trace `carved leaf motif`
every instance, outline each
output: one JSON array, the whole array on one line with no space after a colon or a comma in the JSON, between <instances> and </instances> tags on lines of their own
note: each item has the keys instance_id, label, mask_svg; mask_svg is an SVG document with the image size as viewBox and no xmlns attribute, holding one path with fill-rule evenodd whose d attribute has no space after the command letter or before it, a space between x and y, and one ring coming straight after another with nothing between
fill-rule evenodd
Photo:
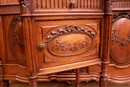
<instances>
[{"instance_id":1,"label":"carved leaf motif","mask_svg":"<svg viewBox=\"0 0 130 87\"><path fill-rule=\"evenodd\" d=\"M51 39L59 35L64 34L76 32L80 32L78 33L82 32L80 33L85 33L92 36L93 37L95 37L95 32L94 32L89 29L84 29L83 27L81 28L75 25L69 25L64 28L59 28L59 30L57 31L53 31L50 33L52 34L46 37L47 42Z\"/></svg>"},{"instance_id":2,"label":"carved leaf motif","mask_svg":"<svg viewBox=\"0 0 130 87\"><path fill-rule=\"evenodd\" d=\"M72 44L71 44L67 42L62 42L58 39L56 39L56 46L54 46L55 50L56 48L58 52L59 50L62 51L72 51L73 52L83 48L87 46L88 44L88 40L86 36L86 40L85 40L82 42L78 41Z\"/></svg>"},{"instance_id":3,"label":"carved leaf motif","mask_svg":"<svg viewBox=\"0 0 130 87\"><path fill-rule=\"evenodd\" d=\"M112 29L112 34L111 41L113 45L115 41L116 42L117 42L120 47L121 45L122 50L123 48L123 47L128 45L130 42L130 33L128 36L126 40L121 40L116 32L116 29Z\"/></svg>"},{"instance_id":4,"label":"carved leaf motif","mask_svg":"<svg viewBox=\"0 0 130 87\"><path fill-rule=\"evenodd\" d=\"M18 35L17 35L16 31L14 31L14 35L13 40L14 38L14 44L18 44L19 45L23 48L24 48L24 43L20 40Z\"/></svg>"},{"instance_id":5,"label":"carved leaf motif","mask_svg":"<svg viewBox=\"0 0 130 87\"><path fill-rule=\"evenodd\" d=\"M113 18L113 20L111 21L115 22L119 19L122 18L126 18L130 19L130 13L125 11L121 12L115 12Z\"/></svg>"},{"instance_id":6,"label":"carved leaf motif","mask_svg":"<svg viewBox=\"0 0 130 87\"><path fill-rule=\"evenodd\" d=\"M21 26L21 17L17 17L13 19L11 24L11 28L9 32L9 38L10 36L9 41L10 46L8 47L10 47L10 51L14 59L17 63L21 65L25 65L25 54L24 49L23 36Z\"/></svg>"},{"instance_id":7,"label":"carved leaf motif","mask_svg":"<svg viewBox=\"0 0 130 87\"><path fill-rule=\"evenodd\" d=\"M111 13L112 11L112 4L111 0L106 0L106 13Z\"/></svg>"},{"instance_id":8,"label":"carved leaf motif","mask_svg":"<svg viewBox=\"0 0 130 87\"><path fill-rule=\"evenodd\" d=\"M18 1L20 4L21 12L29 12L29 8L30 4L28 0L20 0Z\"/></svg>"}]
</instances>

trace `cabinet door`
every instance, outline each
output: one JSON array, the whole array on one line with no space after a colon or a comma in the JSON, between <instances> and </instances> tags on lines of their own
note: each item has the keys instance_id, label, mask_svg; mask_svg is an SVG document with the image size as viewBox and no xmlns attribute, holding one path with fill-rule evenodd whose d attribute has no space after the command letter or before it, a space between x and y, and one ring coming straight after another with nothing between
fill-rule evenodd
<instances>
[{"instance_id":1,"label":"cabinet door","mask_svg":"<svg viewBox=\"0 0 130 87\"><path fill-rule=\"evenodd\" d=\"M40 59L39 60L40 67L44 67L43 68L55 66L61 65L74 63L82 61L95 59L99 59L99 52L100 34L100 21L98 20L54 20L52 21L37 21L35 24L36 27L35 32L36 37L37 51L36 58Z\"/></svg>"}]
</instances>

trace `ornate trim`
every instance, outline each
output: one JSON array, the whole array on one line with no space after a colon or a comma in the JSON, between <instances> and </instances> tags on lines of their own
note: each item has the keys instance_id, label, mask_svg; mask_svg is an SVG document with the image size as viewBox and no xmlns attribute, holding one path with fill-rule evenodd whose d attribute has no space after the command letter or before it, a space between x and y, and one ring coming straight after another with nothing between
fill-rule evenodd
<instances>
[{"instance_id":1,"label":"ornate trim","mask_svg":"<svg viewBox=\"0 0 130 87\"><path fill-rule=\"evenodd\" d=\"M17 34L18 33L14 30L16 25L20 22L21 22L21 17L17 16L19 17L15 17L12 21L11 24L11 28L9 34L10 36L8 37L12 37L8 40L10 40L9 43L10 41L10 46L11 54L12 54L15 61L17 61L18 64L19 62L19 64L24 66L25 65L25 61L22 60L17 56L15 51L14 50L13 45L19 44L18 45L22 48L20 49L24 49L24 43L22 42Z\"/></svg>"},{"instance_id":2,"label":"ornate trim","mask_svg":"<svg viewBox=\"0 0 130 87\"><path fill-rule=\"evenodd\" d=\"M65 74L72 73L76 73L76 69L71 69L73 70L64 71L57 74ZM79 73L88 73L87 68L88 67L84 67L79 69L80 70Z\"/></svg>"},{"instance_id":3,"label":"ornate trim","mask_svg":"<svg viewBox=\"0 0 130 87\"><path fill-rule=\"evenodd\" d=\"M18 37L16 30L15 32L14 30L13 35L14 44L18 44L19 45L23 48L24 48L24 43L19 39L19 35ZM21 21L21 17L16 17L13 22L12 25L13 29L14 27L17 23Z\"/></svg>"},{"instance_id":4,"label":"ornate trim","mask_svg":"<svg viewBox=\"0 0 130 87\"><path fill-rule=\"evenodd\" d=\"M54 48L58 50L56 51L73 51L71 52L77 51L87 46L88 44L88 40L86 36L86 40L85 40L82 42L78 41L72 44L71 44L67 42L62 42L58 39L56 39L56 46Z\"/></svg>"},{"instance_id":5,"label":"ornate trim","mask_svg":"<svg viewBox=\"0 0 130 87\"><path fill-rule=\"evenodd\" d=\"M29 12L30 6L29 0L18 0L18 1L20 4L20 9L22 13L24 13Z\"/></svg>"},{"instance_id":6,"label":"ornate trim","mask_svg":"<svg viewBox=\"0 0 130 87\"><path fill-rule=\"evenodd\" d=\"M106 13L112 13L112 1L110 0L106 0Z\"/></svg>"},{"instance_id":7,"label":"ornate trim","mask_svg":"<svg viewBox=\"0 0 130 87\"><path fill-rule=\"evenodd\" d=\"M20 12L20 8L19 4L15 4L11 5L0 5L0 14L14 14L12 15L16 14L19 14Z\"/></svg>"},{"instance_id":8,"label":"ornate trim","mask_svg":"<svg viewBox=\"0 0 130 87\"><path fill-rule=\"evenodd\" d=\"M121 11L123 12L115 12L113 18L112 22L114 23L115 22L119 19L122 18L126 18L130 19L130 13L125 11Z\"/></svg>"},{"instance_id":9,"label":"ornate trim","mask_svg":"<svg viewBox=\"0 0 130 87\"><path fill-rule=\"evenodd\" d=\"M122 39L120 39L118 34L116 33L116 29L112 29L111 36L111 42L112 44L117 43L121 48L122 49L125 47L123 46L127 46L130 42L130 34L128 35L126 40ZM130 19L130 14L128 12L122 11L124 12L115 12L113 18L112 22L115 23L118 19L122 18L126 18ZM110 55L115 62L116 60L116 62L121 64L126 63L130 61L130 58L129 58L126 60L121 62L115 58L112 54L111 52Z\"/></svg>"},{"instance_id":10,"label":"ornate trim","mask_svg":"<svg viewBox=\"0 0 130 87\"><path fill-rule=\"evenodd\" d=\"M20 20L21 22L21 17L16 17L13 21L12 26L14 27Z\"/></svg>"},{"instance_id":11,"label":"ornate trim","mask_svg":"<svg viewBox=\"0 0 130 87\"><path fill-rule=\"evenodd\" d=\"M81 28L76 25L67 25L69 26L65 26L65 28L61 28L57 31L53 31L50 33L52 34L46 37L47 42L48 42L53 38L57 36L62 34L66 34L70 33L79 32L87 34L93 37L95 37L95 32L94 32L89 29L87 29Z\"/></svg>"},{"instance_id":12,"label":"ornate trim","mask_svg":"<svg viewBox=\"0 0 130 87\"><path fill-rule=\"evenodd\" d=\"M18 44L19 45L23 48L24 48L24 44L19 38L19 36L18 36L16 31L14 31L14 35L13 40L14 38L14 44Z\"/></svg>"},{"instance_id":13,"label":"ornate trim","mask_svg":"<svg viewBox=\"0 0 130 87\"><path fill-rule=\"evenodd\" d=\"M130 60L130 58L126 59L128 60L122 61L122 62L118 60L113 56L111 52L110 53L110 57L111 55L112 59L118 63L123 64L128 63Z\"/></svg>"},{"instance_id":14,"label":"ornate trim","mask_svg":"<svg viewBox=\"0 0 130 87\"><path fill-rule=\"evenodd\" d=\"M109 64L109 68L110 67L122 68L122 69L125 68L129 68L130 67L130 63L129 65L119 65L113 64Z\"/></svg>"},{"instance_id":15,"label":"ornate trim","mask_svg":"<svg viewBox=\"0 0 130 87\"><path fill-rule=\"evenodd\" d=\"M120 39L117 33L116 34L116 29L112 29L112 34L111 41L113 45L114 42L118 43L119 47L120 45L123 50L123 47L128 45L130 42L130 33L128 36L126 40L125 41Z\"/></svg>"},{"instance_id":16,"label":"ornate trim","mask_svg":"<svg viewBox=\"0 0 130 87\"><path fill-rule=\"evenodd\" d=\"M130 82L130 75L117 76L109 74L108 77L109 77L108 81L111 82L115 83L122 84Z\"/></svg>"},{"instance_id":17,"label":"ornate trim","mask_svg":"<svg viewBox=\"0 0 130 87\"><path fill-rule=\"evenodd\" d=\"M111 40L112 43L116 42L120 45L118 46L121 46L122 49L123 47L128 45L129 42L130 44L130 34L129 34L127 39L125 41L120 39L117 33L116 34L116 29L112 29L112 33ZM122 11L124 12L120 12L114 13L114 14L112 22L114 23L115 22L119 19L122 18L126 18L130 19L130 14L128 12Z\"/></svg>"}]
</instances>

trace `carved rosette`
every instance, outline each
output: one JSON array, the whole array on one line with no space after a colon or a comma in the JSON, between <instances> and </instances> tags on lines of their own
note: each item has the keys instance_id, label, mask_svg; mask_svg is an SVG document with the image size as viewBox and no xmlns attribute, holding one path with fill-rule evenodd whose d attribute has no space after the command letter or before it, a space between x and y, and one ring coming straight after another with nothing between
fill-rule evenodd
<instances>
[{"instance_id":1,"label":"carved rosette","mask_svg":"<svg viewBox=\"0 0 130 87\"><path fill-rule=\"evenodd\" d=\"M20 3L20 9L22 13L26 13L29 12L30 6L29 0L21 0L17 1Z\"/></svg>"},{"instance_id":2,"label":"carved rosette","mask_svg":"<svg viewBox=\"0 0 130 87\"><path fill-rule=\"evenodd\" d=\"M106 0L106 13L112 13L112 1L110 0Z\"/></svg>"}]
</instances>

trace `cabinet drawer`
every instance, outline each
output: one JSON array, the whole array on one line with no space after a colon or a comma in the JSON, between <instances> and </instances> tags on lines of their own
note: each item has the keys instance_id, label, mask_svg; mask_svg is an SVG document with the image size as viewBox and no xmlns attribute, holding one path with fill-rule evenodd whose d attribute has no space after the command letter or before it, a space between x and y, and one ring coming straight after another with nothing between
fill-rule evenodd
<instances>
[{"instance_id":1,"label":"cabinet drawer","mask_svg":"<svg viewBox=\"0 0 130 87\"><path fill-rule=\"evenodd\" d=\"M98 20L55 20L51 21L40 21L35 23L36 28L35 30L37 49L37 53L36 57L40 58L39 59L39 60L43 66L43 67L47 67L59 65L63 64L72 63L80 61L93 59L98 58L99 58L99 51L100 33L100 21Z\"/></svg>"},{"instance_id":2,"label":"cabinet drawer","mask_svg":"<svg viewBox=\"0 0 130 87\"><path fill-rule=\"evenodd\" d=\"M53 11L54 13L54 11L58 12L58 11L62 12L63 11L90 11L94 10L93 12L97 11L96 10L100 10L103 8L101 6L102 0L35 0L37 1L33 3L35 3L35 7L36 7L35 11L39 12L40 11L44 11L49 12ZM81 10L78 10L79 9ZM90 9L92 10L89 10Z\"/></svg>"}]
</instances>

